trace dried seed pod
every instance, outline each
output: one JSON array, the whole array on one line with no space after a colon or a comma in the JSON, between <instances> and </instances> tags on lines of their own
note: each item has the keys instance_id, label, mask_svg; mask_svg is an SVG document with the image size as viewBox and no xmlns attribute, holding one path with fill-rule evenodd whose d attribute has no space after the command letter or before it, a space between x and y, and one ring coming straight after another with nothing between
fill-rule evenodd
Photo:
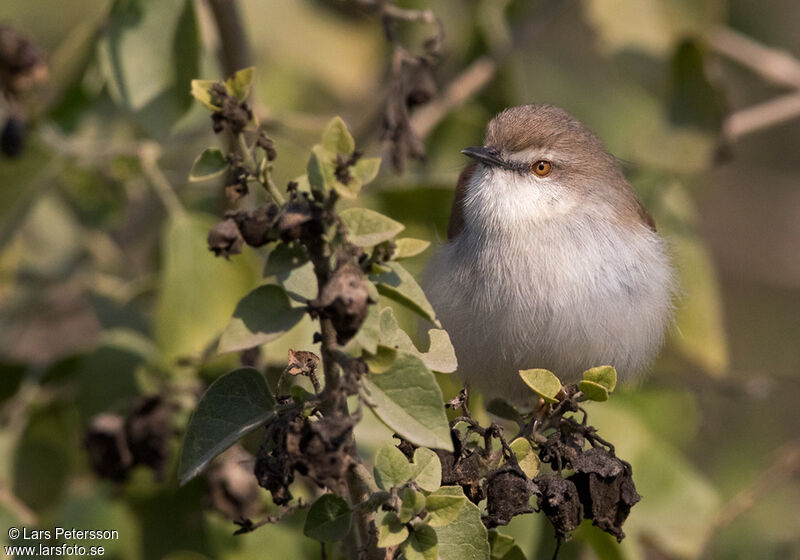
<instances>
[{"instance_id":1,"label":"dried seed pod","mask_svg":"<svg viewBox=\"0 0 800 560\"><path fill-rule=\"evenodd\" d=\"M241 249L244 241L236 223L233 219L229 218L214 226L209 232L207 242L211 251L217 256L221 255L228 259L231 255L241 253Z\"/></svg>"},{"instance_id":2,"label":"dried seed pod","mask_svg":"<svg viewBox=\"0 0 800 560\"><path fill-rule=\"evenodd\" d=\"M35 85L46 81L49 74L45 52L30 39L19 31L9 26L0 26L0 88L13 95L18 95L30 89Z\"/></svg>"},{"instance_id":3,"label":"dried seed pod","mask_svg":"<svg viewBox=\"0 0 800 560\"><path fill-rule=\"evenodd\" d=\"M127 420L125 426L127 442L136 463L146 465L154 470L158 477L162 477L169 458L170 451L169 442L175 432L173 422L175 407L159 395L140 398Z\"/></svg>"},{"instance_id":4,"label":"dried seed pod","mask_svg":"<svg viewBox=\"0 0 800 560\"><path fill-rule=\"evenodd\" d=\"M367 280L362 271L356 264L346 261L338 266L326 284L322 288L319 298L310 303L311 307L324 317L330 318L336 331L338 344L344 344L356 334L367 316L370 300Z\"/></svg>"},{"instance_id":5,"label":"dried seed pod","mask_svg":"<svg viewBox=\"0 0 800 560\"><path fill-rule=\"evenodd\" d=\"M238 444L233 446L213 462L206 475L207 485L205 500L206 505L218 511L230 520L234 521L249 518L257 514L260 508L258 484L253 474L252 468L255 458Z\"/></svg>"},{"instance_id":6,"label":"dried seed pod","mask_svg":"<svg viewBox=\"0 0 800 560\"><path fill-rule=\"evenodd\" d=\"M287 204L278 222L278 228L281 239L285 242L301 239L307 239L321 235L323 231L323 226L319 209L314 206L310 205L308 201L301 198Z\"/></svg>"},{"instance_id":7,"label":"dried seed pod","mask_svg":"<svg viewBox=\"0 0 800 560\"><path fill-rule=\"evenodd\" d=\"M492 472L486 478L487 515L486 520L487 526L492 527L508 524L514 516L534 512L533 508L528 501L538 490L537 486L518 469L508 466Z\"/></svg>"},{"instance_id":8,"label":"dried seed pod","mask_svg":"<svg viewBox=\"0 0 800 560\"><path fill-rule=\"evenodd\" d=\"M545 514L553 525L558 538L563 539L579 526L583 517L583 510L577 489L574 483L556 474L550 475L539 475L534 479L539 489L538 506Z\"/></svg>"},{"instance_id":9,"label":"dried seed pod","mask_svg":"<svg viewBox=\"0 0 800 560\"><path fill-rule=\"evenodd\" d=\"M228 217L234 220L243 239L247 244L253 247L260 247L269 242L277 239L277 233L274 229L278 218L279 209L275 204L269 203L261 206L252 211L241 211L228 214Z\"/></svg>"},{"instance_id":10,"label":"dried seed pod","mask_svg":"<svg viewBox=\"0 0 800 560\"><path fill-rule=\"evenodd\" d=\"M87 451L91 468L97 475L118 483L124 482L134 463L134 457L128 445L125 433L125 419L117 414L104 413L93 417L84 437L84 445Z\"/></svg>"}]
</instances>

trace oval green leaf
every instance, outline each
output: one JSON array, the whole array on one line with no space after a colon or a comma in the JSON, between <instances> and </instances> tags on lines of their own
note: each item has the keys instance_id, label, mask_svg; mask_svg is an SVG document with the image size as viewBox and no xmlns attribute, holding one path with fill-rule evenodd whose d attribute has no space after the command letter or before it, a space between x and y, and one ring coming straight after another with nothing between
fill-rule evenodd
<instances>
[{"instance_id":1,"label":"oval green leaf","mask_svg":"<svg viewBox=\"0 0 800 560\"><path fill-rule=\"evenodd\" d=\"M254 67L249 67L238 71L232 76L226 80L225 85L228 92L240 101L246 101L249 95L254 75Z\"/></svg>"},{"instance_id":2,"label":"oval green leaf","mask_svg":"<svg viewBox=\"0 0 800 560\"><path fill-rule=\"evenodd\" d=\"M367 208L350 208L341 212L340 216L348 231L348 240L361 247L371 247L391 239L404 229L404 225L388 217Z\"/></svg>"},{"instance_id":3,"label":"oval green leaf","mask_svg":"<svg viewBox=\"0 0 800 560\"><path fill-rule=\"evenodd\" d=\"M561 389L561 384L558 378L549 370L536 368L538 369L520 370L519 373L524 382L536 393L546 401L552 403L557 402L556 396Z\"/></svg>"},{"instance_id":4,"label":"oval green leaf","mask_svg":"<svg viewBox=\"0 0 800 560\"><path fill-rule=\"evenodd\" d=\"M346 125L341 117L335 116L327 125L322 135L322 146L333 155L340 154L348 156L352 154L355 149L355 142Z\"/></svg>"},{"instance_id":5,"label":"oval green leaf","mask_svg":"<svg viewBox=\"0 0 800 560\"><path fill-rule=\"evenodd\" d=\"M222 175L228 169L228 162L226 157L219 149L213 148L206 148L195 161L190 172L189 179L192 182L202 181Z\"/></svg>"},{"instance_id":6,"label":"oval green leaf","mask_svg":"<svg viewBox=\"0 0 800 560\"><path fill-rule=\"evenodd\" d=\"M442 471L441 462L437 454L433 451L424 447L420 447L415 450L413 458L414 473L413 477L418 486L423 490L430 492L434 492L440 488L442 479Z\"/></svg>"},{"instance_id":7,"label":"oval green leaf","mask_svg":"<svg viewBox=\"0 0 800 560\"><path fill-rule=\"evenodd\" d=\"M371 410L387 425L415 445L453 451L448 421L444 410L442 393L432 373L419 358L406 352L399 352L397 358L391 368L384 373L375 375L369 374L362 378L362 393Z\"/></svg>"},{"instance_id":8,"label":"oval green leaf","mask_svg":"<svg viewBox=\"0 0 800 560\"><path fill-rule=\"evenodd\" d=\"M374 469L374 474L376 482L381 489L388 490L395 486L401 485L410 479L414 473L411 465L405 455L398 448L391 446L384 446L376 454Z\"/></svg>"},{"instance_id":9,"label":"oval green leaf","mask_svg":"<svg viewBox=\"0 0 800 560\"><path fill-rule=\"evenodd\" d=\"M438 538L439 560L488 560L490 553L487 528L482 524L480 508L466 499L460 510L457 517L447 525L435 529ZM459 487L443 487L457 495L463 495L463 490Z\"/></svg>"},{"instance_id":10,"label":"oval green leaf","mask_svg":"<svg viewBox=\"0 0 800 560\"><path fill-rule=\"evenodd\" d=\"M403 266L396 262L389 262L385 264L390 270L373 276L373 281L377 283L379 293L401 304L427 319L439 325L433 308L429 302L422 289L413 277Z\"/></svg>"},{"instance_id":11,"label":"oval green leaf","mask_svg":"<svg viewBox=\"0 0 800 560\"><path fill-rule=\"evenodd\" d=\"M432 528L443 527L454 521L458 516L467 499L460 487L443 487L438 490L430 494L426 498L426 509L428 513L426 520Z\"/></svg>"},{"instance_id":12,"label":"oval green leaf","mask_svg":"<svg viewBox=\"0 0 800 560\"><path fill-rule=\"evenodd\" d=\"M598 366L589 369L583 372L583 379L601 385L606 388L608 392L613 392L617 383L617 373L614 367L610 366Z\"/></svg>"},{"instance_id":13,"label":"oval green leaf","mask_svg":"<svg viewBox=\"0 0 800 560\"><path fill-rule=\"evenodd\" d=\"M230 261L214 257L209 251L205 239L216 218L201 215L184 214L171 218L163 238L162 257L163 266L160 281L155 313L155 339L165 358L169 362L183 358L193 358L203 354L225 327L241 298L257 285L258 273L253 265L252 254L243 254Z\"/></svg>"},{"instance_id":14,"label":"oval green leaf","mask_svg":"<svg viewBox=\"0 0 800 560\"><path fill-rule=\"evenodd\" d=\"M392 513L387 513L380 522L378 529L378 539L377 544L379 548L385 548L399 545L405 541L409 535L409 530L396 514Z\"/></svg>"},{"instance_id":15,"label":"oval green leaf","mask_svg":"<svg viewBox=\"0 0 800 560\"><path fill-rule=\"evenodd\" d=\"M232 371L216 380L205 392L189 422L183 442L178 473L180 484L184 484L204 470L210 461L247 433L264 424L271 419L276 404L262 374L253 368L241 368Z\"/></svg>"},{"instance_id":16,"label":"oval green leaf","mask_svg":"<svg viewBox=\"0 0 800 560\"><path fill-rule=\"evenodd\" d=\"M433 528L424 525L414 529L414 530L406 541L401 547L406 560L436 560L439 558L438 551L438 538L436 533Z\"/></svg>"},{"instance_id":17,"label":"oval green leaf","mask_svg":"<svg viewBox=\"0 0 800 560\"><path fill-rule=\"evenodd\" d=\"M402 238L395 241L396 246L392 258L396 260L413 257L422 253L430 246L430 242L424 240L412 238Z\"/></svg>"},{"instance_id":18,"label":"oval green leaf","mask_svg":"<svg viewBox=\"0 0 800 560\"><path fill-rule=\"evenodd\" d=\"M346 501L330 492L321 496L311 507L305 520L304 532L306 536L322 542L334 542L342 540L349 533L352 520L352 514Z\"/></svg>"},{"instance_id":19,"label":"oval green leaf","mask_svg":"<svg viewBox=\"0 0 800 560\"><path fill-rule=\"evenodd\" d=\"M521 469L529 478L533 478L538 474L540 462L539 458L535 450L527 439L520 437L511 442L509 445L514 454Z\"/></svg>"},{"instance_id":20,"label":"oval green leaf","mask_svg":"<svg viewBox=\"0 0 800 560\"><path fill-rule=\"evenodd\" d=\"M400 520L404 523L409 522L413 517L421 512L425 507L426 500L424 495L420 492L416 491L411 488L403 488L398 494L401 501L400 508L398 514Z\"/></svg>"},{"instance_id":21,"label":"oval green leaf","mask_svg":"<svg viewBox=\"0 0 800 560\"><path fill-rule=\"evenodd\" d=\"M604 386L592 381L583 380L578 383L579 390L583 392L584 396L589 400L601 402L608 400L609 396L609 392Z\"/></svg>"},{"instance_id":22,"label":"oval green leaf","mask_svg":"<svg viewBox=\"0 0 800 560\"><path fill-rule=\"evenodd\" d=\"M279 286L273 285L263 285L252 291L240 301L235 310L232 318L222 335L218 347L218 353L224 353L243 350L264 344L276 339L288 331L302 319L305 312L303 308L297 307L292 307L286 292Z\"/></svg>"}]
</instances>

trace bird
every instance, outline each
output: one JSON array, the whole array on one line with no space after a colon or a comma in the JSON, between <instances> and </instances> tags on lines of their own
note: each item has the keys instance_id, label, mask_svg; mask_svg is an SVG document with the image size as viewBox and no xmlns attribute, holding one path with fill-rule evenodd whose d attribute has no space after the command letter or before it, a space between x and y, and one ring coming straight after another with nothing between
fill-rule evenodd
<instances>
[{"instance_id":1,"label":"bird","mask_svg":"<svg viewBox=\"0 0 800 560\"><path fill-rule=\"evenodd\" d=\"M564 383L577 382L585 370L598 365L614 365L621 380L633 379L647 368L660 350L673 317L677 283L668 246L613 155L586 125L559 107L545 104L530 104L505 109L488 122L483 145L462 150L471 160L458 177L445 244L438 248L425 270L422 283L435 312L451 339L457 358L459 375L472 388L476 388L488 399L498 398L525 408L536 395L523 383L518 371L538 367L550 370Z\"/></svg>"}]
</instances>

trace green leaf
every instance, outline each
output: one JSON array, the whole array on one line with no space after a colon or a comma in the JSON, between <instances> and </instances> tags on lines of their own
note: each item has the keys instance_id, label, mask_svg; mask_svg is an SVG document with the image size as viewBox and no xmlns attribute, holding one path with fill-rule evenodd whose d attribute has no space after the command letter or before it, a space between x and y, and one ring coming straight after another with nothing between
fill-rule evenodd
<instances>
[{"instance_id":1,"label":"green leaf","mask_svg":"<svg viewBox=\"0 0 800 560\"><path fill-rule=\"evenodd\" d=\"M238 71L232 76L226 80L225 85L229 94L235 97L240 101L246 101L249 95L254 75L254 67L249 67Z\"/></svg>"},{"instance_id":2,"label":"green leaf","mask_svg":"<svg viewBox=\"0 0 800 560\"><path fill-rule=\"evenodd\" d=\"M257 284L257 273L250 258L246 254L229 261L214 257L209 251L205 241L208 233L217 218L189 214L176 216L168 222L162 244L162 269L155 311L155 339L166 360L170 362L179 358L193 358L202 354L225 327L241 298Z\"/></svg>"},{"instance_id":3,"label":"green leaf","mask_svg":"<svg viewBox=\"0 0 800 560\"><path fill-rule=\"evenodd\" d=\"M340 154L347 156L351 155L355 149L355 142L346 125L340 116L336 116L329 122L324 131L322 137L322 146L333 155Z\"/></svg>"},{"instance_id":4,"label":"green leaf","mask_svg":"<svg viewBox=\"0 0 800 560\"><path fill-rule=\"evenodd\" d=\"M445 414L441 391L433 375L419 358L406 352L399 352L397 358L391 368L379 375L368 374L361 379L364 399L376 415L388 426L415 445L453 451L448 421Z\"/></svg>"},{"instance_id":5,"label":"green leaf","mask_svg":"<svg viewBox=\"0 0 800 560\"><path fill-rule=\"evenodd\" d=\"M467 500L460 487L443 487L432 493L426 496L426 509L428 513L427 522L433 528L446 526L457 518L461 509Z\"/></svg>"},{"instance_id":6,"label":"green leaf","mask_svg":"<svg viewBox=\"0 0 800 560\"><path fill-rule=\"evenodd\" d=\"M439 550L439 560L488 560L490 553L487 530L482 522L480 509L470 501L466 500L456 518L447 525L435 529L438 538ZM447 487L453 488L452 492L463 494L463 490L459 487Z\"/></svg>"},{"instance_id":7,"label":"green leaf","mask_svg":"<svg viewBox=\"0 0 800 560\"><path fill-rule=\"evenodd\" d=\"M578 387L583 393L585 397L589 400L601 402L608 400L609 396L609 392L604 386L592 381L583 380L578 383Z\"/></svg>"},{"instance_id":8,"label":"green leaf","mask_svg":"<svg viewBox=\"0 0 800 560\"><path fill-rule=\"evenodd\" d=\"M341 212L340 216L348 231L348 240L360 247L371 247L391 239L404 229L404 225L375 211L365 208L350 208Z\"/></svg>"},{"instance_id":9,"label":"green leaf","mask_svg":"<svg viewBox=\"0 0 800 560\"><path fill-rule=\"evenodd\" d=\"M714 263L709 249L697 235L684 234L670 235L670 247L680 274L681 298L675 319L680 336L673 337L671 341L682 355L701 367L708 374L716 377L723 376L729 369L729 350L724 318L722 296Z\"/></svg>"},{"instance_id":10,"label":"green leaf","mask_svg":"<svg viewBox=\"0 0 800 560\"><path fill-rule=\"evenodd\" d=\"M424 447L419 447L414 451L413 461L414 473L412 477L421 489L430 492L434 492L440 488L442 479L442 471L441 462L437 454L433 451Z\"/></svg>"},{"instance_id":11,"label":"green leaf","mask_svg":"<svg viewBox=\"0 0 800 560\"><path fill-rule=\"evenodd\" d=\"M392 258L396 260L413 257L422 253L430 246L430 242L424 240L412 238L402 238L395 241L396 246Z\"/></svg>"},{"instance_id":12,"label":"green leaf","mask_svg":"<svg viewBox=\"0 0 800 560\"><path fill-rule=\"evenodd\" d=\"M368 310L367 317L355 337L357 344L366 352L375 355L378 351L378 345L380 333L380 312L377 305L369 305ZM375 285L369 283L370 287Z\"/></svg>"},{"instance_id":13,"label":"green leaf","mask_svg":"<svg viewBox=\"0 0 800 560\"><path fill-rule=\"evenodd\" d=\"M205 392L189 422L183 442L178 473L180 483L184 484L204 470L210 461L247 433L269 421L274 413L275 401L261 373L252 368L241 368L232 371L216 380Z\"/></svg>"},{"instance_id":14,"label":"green leaf","mask_svg":"<svg viewBox=\"0 0 800 560\"><path fill-rule=\"evenodd\" d=\"M420 492L416 491L411 488L404 488L399 491L398 495L401 501L400 508L398 514L400 520L404 523L409 522L414 516L419 514L425 507L426 500L424 495Z\"/></svg>"},{"instance_id":15,"label":"green leaf","mask_svg":"<svg viewBox=\"0 0 800 560\"><path fill-rule=\"evenodd\" d=\"M530 441L523 437L519 437L512 441L509 446L514 453L518 463L523 472L530 478L534 478L538 474L540 461L535 449L531 445Z\"/></svg>"},{"instance_id":16,"label":"green leaf","mask_svg":"<svg viewBox=\"0 0 800 560\"><path fill-rule=\"evenodd\" d=\"M487 412L505 419L520 423L522 422L522 418L519 412L512 406L505 401L497 398L490 401L486 404Z\"/></svg>"},{"instance_id":17,"label":"green leaf","mask_svg":"<svg viewBox=\"0 0 800 560\"><path fill-rule=\"evenodd\" d=\"M377 283L379 293L407 307L421 316L439 325L434 311L422 289L413 277L403 266L396 262L385 263L389 271L373 276L373 281Z\"/></svg>"},{"instance_id":18,"label":"green leaf","mask_svg":"<svg viewBox=\"0 0 800 560\"><path fill-rule=\"evenodd\" d=\"M546 401L552 403L557 402L556 396L561 389L561 384L557 377L551 372L545 369L531 369L527 370L520 370L519 373L523 381L536 393Z\"/></svg>"},{"instance_id":19,"label":"green leaf","mask_svg":"<svg viewBox=\"0 0 800 560\"><path fill-rule=\"evenodd\" d=\"M389 369L394 362L397 356L397 349L383 345L379 345L374 354L365 353L363 357L371 373L378 374L383 373Z\"/></svg>"},{"instance_id":20,"label":"green leaf","mask_svg":"<svg viewBox=\"0 0 800 560\"><path fill-rule=\"evenodd\" d=\"M207 80L193 79L191 82L191 88L190 92L193 97L207 108L213 111L216 111L222 109L220 105L213 103L211 92L212 87L219 82L212 80Z\"/></svg>"},{"instance_id":21,"label":"green leaf","mask_svg":"<svg viewBox=\"0 0 800 560\"><path fill-rule=\"evenodd\" d=\"M374 474L376 482L381 489L388 490L395 486L401 485L410 479L413 474L413 470L411 465L405 455L398 448L391 446L384 446L378 452L375 459Z\"/></svg>"},{"instance_id":22,"label":"green leaf","mask_svg":"<svg viewBox=\"0 0 800 560\"><path fill-rule=\"evenodd\" d=\"M320 145L315 145L311 151L307 165L307 175L308 181L312 189L322 193L326 192L331 188L325 175L324 167L328 161L328 156Z\"/></svg>"},{"instance_id":23,"label":"green leaf","mask_svg":"<svg viewBox=\"0 0 800 560\"><path fill-rule=\"evenodd\" d=\"M433 528L424 525L414 529L406 542L401 545L401 549L407 560L437 560L438 556L438 540L437 535Z\"/></svg>"},{"instance_id":24,"label":"green leaf","mask_svg":"<svg viewBox=\"0 0 800 560\"><path fill-rule=\"evenodd\" d=\"M374 180L378 173L380 168L381 158L362 158L354 165L350 169L351 176L358 184L358 189Z\"/></svg>"},{"instance_id":25,"label":"green leaf","mask_svg":"<svg viewBox=\"0 0 800 560\"><path fill-rule=\"evenodd\" d=\"M501 533L492 529L489 533L489 540L491 547L491 560L526 560L525 555L512 537Z\"/></svg>"},{"instance_id":26,"label":"green leaf","mask_svg":"<svg viewBox=\"0 0 800 560\"><path fill-rule=\"evenodd\" d=\"M99 66L113 100L134 112L140 122L153 134L165 136L174 122L178 120L192 104L186 86L199 71L200 55L200 38L194 2L187 0L116 0L112 6L108 20L103 27L103 35L98 44Z\"/></svg>"},{"instance_id":27,"label":"green leaf","mask_svg":"<svg viewBox=\"0 0 800 560\"><path fill-rule=\"evenodd\" d=\"M390 512L383 516L378 527L378 539L377 544L379 548L385 548L399 545L406 540L409 535L409 530L396 514Z\"/></svg>"},{"instance_id":28,"label":"green leaf","mask_svg":"<svg viewBox=\"0 0 800 560\"><path fill-rule=\"evenodd\" d=\"M262 285L251 292L240 301L235 310L231 320L221 336L218 347L218 353L224 353L243 350L264 344L276 339L285 333L298 323L303 317L305 312L303 308L292 306L286 293L281 287L274 285Z\"/></svg>"},{"instance_id":29,"label":"green leaf","mask_svg":"<svg viewBox=\"0 0 800 560\"><path fill-rule=\"evenodd\" d=\"M267 280L277 282L292 296L303 301L307 301L316 298L318 290L316 277L313 267L302 247L279 243L271 252L265 265L264 274Z\"/></svg>"},{"instance_id":30,"label":"green leaf","mask_svg":"<svg viewBox=\"0 0 800 560\"><path fill-rule=\"evenodd\" d=\"M617 383L617 372L613 366L598 366L589 369L583 372L583 379L595 383L604 387L609 392L613 392Z\"/></svg>"},{"instance_id":31,"label":"green leaf","mask_svg":"<svg viewBox=\"0 0 800 560\"><path fill-rule=\"evenodd\" d=\"M206 148L195 161L190 172L189 179L192 182L202 181L216 177L224 173L228 168L228 162L226 157L219 149L213 148Z\"/></svg>"},{"instance_id":32,"label":"green leaf","mask_svg":"<svg viewBox=\"0 0 800 560\"><path fill-rule=\"evenodd\" d=\"M330 492L322 495L310 508L305 522L304 532L306 536L322 542L335 542L344 539L350 531L352 519L352 514L346 501Z\"/></svg>"},{"instance_id":33,"label":"green leaf","mask_svg":"<svg viewBox=\"0 0 800 560\"><path fill-rule=\"evenodd\" d=\"M428 368L434 371L442 373L453 373L457 367L457 361L454 349L450 341L449 335L443 329L429 329L428 334L430 341L430 346L427 352L420 352L413 343L407 333L401 329L393 311L390 307L386 307L380 313L379 319L380 337L380 343L389 346L405 351L420 357Z\"/></svg>"}]
</instances>

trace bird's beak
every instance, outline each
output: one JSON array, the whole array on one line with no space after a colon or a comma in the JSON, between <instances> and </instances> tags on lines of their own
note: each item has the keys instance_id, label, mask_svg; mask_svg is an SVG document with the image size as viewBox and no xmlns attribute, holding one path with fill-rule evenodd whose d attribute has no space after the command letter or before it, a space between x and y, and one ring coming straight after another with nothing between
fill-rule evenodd
<instances>
[{"instance_id":1,"label":"bird's beak","mask_svg":"<svg viewBox=\"0 0 800 560\"><path fill-rule=\"evenodd\" d=\"M476 146L478 147L469 147L462 150L461 153L475 160L490 166L501 167L506 167L506 163L501 159L499 150L498 149L491 147Z\"/></svg>"}]
</instances>

